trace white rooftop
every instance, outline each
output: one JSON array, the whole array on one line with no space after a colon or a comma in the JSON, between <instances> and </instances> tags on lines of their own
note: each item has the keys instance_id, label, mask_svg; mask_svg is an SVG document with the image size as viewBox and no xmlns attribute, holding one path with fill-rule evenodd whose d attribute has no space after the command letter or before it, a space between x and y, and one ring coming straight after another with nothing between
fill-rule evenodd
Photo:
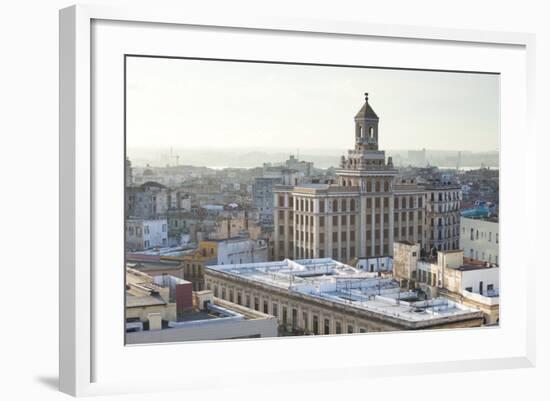
<instances>
[{"instance_id":1,"label":"white rooftop","mask_svg":"<svg viewBox=\"0 0 550 401\"><path fill-rule=\"evenodd\" d=\"M316 298L320 298L360 309L414 322L424 321L452 316L465 315L479 310L467 307L442 297L428 300L418 300L417 294L412 291L401 291L398 282L390 278L379 278L378 274L364 271L328 258L321 259L285 260L281 261L230 265L217 265L206 267L208 269L239 277L243 279L258 282Z\"/></svg>"}]
</instances>

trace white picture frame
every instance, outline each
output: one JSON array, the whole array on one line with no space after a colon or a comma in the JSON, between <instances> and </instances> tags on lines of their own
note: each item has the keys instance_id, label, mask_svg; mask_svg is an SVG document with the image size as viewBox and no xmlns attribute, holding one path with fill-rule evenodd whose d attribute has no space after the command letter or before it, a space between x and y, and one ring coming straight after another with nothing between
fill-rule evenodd
<instances>
[{"instance_id":1,"label":"white picture frame","mask_svg":"<svg viewBox=\"0 0 550 401\"><path fill-rule=\"evenodd\" d=\"M60 11L60 390L73 395L86 395L141 391L198 389L205 383L209 366L197 356L223 353L228 362L221 361L216 374L218 388L235 386L232 371L246 372L260 384L265 372L278 379L291 381L298 370L301 380L329 380L345 374L357 378L406 373L412 369L417 373L448 372L534 366L535 361L534 296L534 281L525 279L534 269L534 252L523 253L505 245L532 247L519 232L534 229L536 210L528 201L531 188L535 188L534 159L535 136L532 124L534 105L534 36L529 34L370 24L362 21L323 21L236 14L220 16L186 12L182 9L130 8L78 5ZM119 154L122 132L116 116L104 125L95 119L108 120L96 98L104 95L101 83L110 82L121 91L119 70L113 78L103 69L113 65L121 51L135 53L158 48L158 53L167 55L176 44L162 39L176 35L177 28L193 27L193 34L217 36L220 31L262 36L262 40L271 41L277 48L287 47L292 58L292 45L286 46L285 37L307 41L323 40L325 45L334 38L344 41L372 40L374 52L377 40L391 47L401 41L421 52L423 47L435 46L442 55L452 46L452 52L441 60L405 59L407 52L392 54L381 53L387 67L481 71L490 66L502 74L501 111L501 191L502 207L501 248L503 317L501 327L496 329L374 334L334 337L234 341L212 343L153 345L126 348L121 341L123 321L120 317L120 327L108 326L119 319L123 294L108 274L93 270L123 245L115 239L123 235L121 224L119 234L102 231L113 215L100 196L121 183L123 175L105 179L107 172L122 168L123 155ZM452 340L471 345L472 350L458 346L448 352L412 351L404 356L398 343L392 352L399 355L377 355L375 350L369 351L369 360L342 361L335 350L344 347L367 348L373 337L380 344L392 341L431 344ZM146 362L153 352L160 363L171 366L168 355L185 354L194 358L195 364L179 370L178 376L187 380L177 380L174 374L158 375L145 363L140 372L132 369L138 359ZM282 349L298 349L302 358L287 366L277 359ZM103 252L103 235L112 235L113 248ZM522 149L513 147L513 132L521 131ZM251 368L251 362L263 352L263 360L274 362ZM236 44L223 51L247 53L248 47ZM113 127L112 136L94 135L95 129ZM451 54L480 54L477 60L471 55L457 62ZM119 98L113 97L113 113L121 113ZM481 55L489 49L495 53L488 61ZM316 359L321 341L326 355ZM512 275L509 270L519 265L523 270ZM261 60L267 57L258 50L253 50ZM335 51L331 57L350 57ZM514 300L506 291L514 286ZM111 315L105 308L116 303ZM101 301L95 296L100 287L102 294ZM138 36L147 29L147 36ZM315 57L314 51L305 57Z\"/></svg>"}]
</instances>

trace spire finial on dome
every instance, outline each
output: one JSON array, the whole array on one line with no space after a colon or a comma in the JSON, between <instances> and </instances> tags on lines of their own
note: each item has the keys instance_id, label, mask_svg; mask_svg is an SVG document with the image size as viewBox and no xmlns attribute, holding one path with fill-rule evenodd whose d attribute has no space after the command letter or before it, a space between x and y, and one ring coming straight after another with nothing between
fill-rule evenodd
<instances>
[{"instance_id":1,"label":"spire finial on dome","mask_svg":"<svg viewBox=\"0 0 550 401\"><path fill-rule=\"evenodd\" d=\"M361 108L357 114L356 113L355 119L371 119L378 120L378 117L370 105L368 99L369 101L369 92L364 92L365 100Z\"/></svg>"}]
</instances>

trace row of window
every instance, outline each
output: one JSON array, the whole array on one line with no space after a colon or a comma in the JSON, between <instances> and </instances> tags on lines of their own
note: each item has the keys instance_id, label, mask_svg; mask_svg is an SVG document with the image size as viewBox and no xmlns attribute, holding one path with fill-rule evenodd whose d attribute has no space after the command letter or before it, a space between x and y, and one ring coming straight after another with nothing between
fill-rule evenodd
<instances>
[{"instance_id":1,"label":"row of window","mask_svg":"<svg viewBox=\"0 0 550 401\"><path fill-rule=\"evenodd\" d=\"M344 199L338 200L336 199L331 201L319 200L319 213L325 213L325 205L332 206L331 211L334 212L356 211L356 203L355 199ZM313 200L309 199L299 199L296 203L295 211L310 212L314 212ZM280 206L284 200L283 197L280 197ZM289 207L292 207L292 202L290 202ZM293 198L289 198L289 200Z\"/></svg>"},{"instance_id":2,"label":"row of window","mask_svg":"<svg viewBox=\"0 0 550 401\"><path fill-rule=\"evenodd\" d=\"M408 214L409 223L413 222L415 215L414 210L409 212L399 212L394 213L394 220L397 224L399 221L399 217L401 217L400 221L404 223L407 219L407 213ZM314 223L314 216L298 215L296 221L298 225L313 227ZM345 227L348 223L348 216L344 215L339 216L332 216L332 226L335 227L339 225ZM356 219L356 215L349 215L349 222L350 226L355 225ZM374 216L375 224L381 224L381 214L376 213ZM325 227L325 216L319 216L319 227ZM423 218L422 211L417 211L417 217L418 221L422 221ZM389 222L389 214L384 212L383 217L384 222ZM279 230L282 234L284 226L280 225ZM454 225L455 218L453 216L452 220ZM439 225L441 225L441 219L439 219ZM432 227L433 225L433 218L432 220ZM447 221L451 221L448 218ZM288 221L293 224L293 219L292 222ZM281 215L280 218L282 222Z\"/></svg>"},{"instance_id":3,"label":"row of window","mask_svg":"<svg viewBox=\"0 0 550 401\"><path fill-rule=\"evenodd\" d=\"M408 205L408 208L415 208L414 203L414 197L410 196L411 197L397 197L396 200L395 204L396 208L406 209ZM423 202L422 197L417 197L417 208L422 208L423 206Z\"/></svg>"},{"instance_id":4,"label":"row of window","mask_svg":"<svg viewBox=\"0 0 550 401\"><path fill-rule=\"evenodd\" d=\"M296 230L294 238L291 231L290 239L294 239L298 242L303 242L307 240L310 244L314 242L314 234L298 230ZM411 238L414 234L414 226L410 226L394 227L394 236L396 237L400 233L401 237L405 238L408 234ZM343 243L348 240L348 236L347 231L338 232L333 230L331 238L333 243L338 241L338 234L340 234L340 239ZM353 242L356 240L356 231L349 231L349 240ZM322 246L325 241L325 233L319 233L319 242ZM366 230L366 237L367 241L371 241L372 230ZM417 235L422 236L423 231L422 226L417 226ZM388 229L383 229L383 238L388 239ZM375 238L379 238L380 230L374 230ZM443 239L440 231L439 235L439 239ZM448 238L451 238L450 234L448 234ZM434 235L432 231L432 240Z\"/></svg>"},{"instance_id":5,"label":"row of window","mask_svg":"<svg viewBox=\"0 0 550 401\"><path fill-rule=\"evenodd\" d=\"M316 334L342 334L342 330L343 326L341 321L336 320L334 326L334 332L331 331L330 319L326 318L323 319L323 332L320 331L319 320L319 315L315 314L311 315L312 320L311 328L309 320L310 314L306 311L302 311L301 321L298 320L298 310L295 308L290 308L291 312L289 317L288 310L289 308L285 305L281 305L276 302L271 302L271 314L277 318L283 326L290 325L294 330L299 329ZM256 296L252 298L248 293L244 297L244 304L242 293L237 290L235 298L232 288L227 291L223 286L220 293L222 299L252 308L257 311L260 311L266 314L270 314L269 303L266 299L260 305L260 298ZM347 324L346 328L346 332L351 334L355 332L355 326L352 324ZM218 288L215 284L214 289L214 296L218 298ZM359 333L365 333L367 329L359 327ZM281 314L279 317L279 307L281 307ZM210 289L210 284L207 284L207 289Z\"/></svg>"},{"instance_id":6,"label":"row of window","mask_svg":"<svg viewBox=\"0 0 550 401\"><path fill-rule=\"evenodd\" d=\"M485 257L486 255L484 251L481 252L481 258L479 258L479 251L477 250L476 249L474 253L474 249L470 249L470 258L473 259L485 261L485 260L489 262L489 263L493 263L498 264L498 255L495 255L493 260L493 256L492 254L488 254L488 258L486 259Z\"/></svg>"},{"instance_id":7,"label":"row of window","mask_svg":"<svg viewBox=\"0 0 550 401\"><path fill-rule=\"evenodd\" d=\"M441 240L448 239L458 236L458 228L452 228L454 229L439 230L437 231L437 235L435 235L433 229L431 232L430 239L435 240L437 236L437 240Z\"/></svg>"},{"instance_id":8,"label":"row of window","mask_svg":"<svg viewBox=\"0 0 550 401\"><path fill-rule=\"evenodd\" d=\"M483 239L487 238L488 243L493 241L493 234L490 230L486 233L482 231L481 232L478 230L474 230L474 228L470 228L470 240L476 240ZM495 243L497 243L498 245L499 239L499 233L495 233L494 237ZM463 227L463 233L465 233L465 227Z\"/></svg>"},{"instance_id":9,"label":"row of window","mask_svg":"<svg viewBox=\"0 0 550 401\"><path fill-rule=\"evenodd\" d=\"M146 249L147 249L151 248L151 244L149 240L144 240L143 244L143 248ZM164 246L167 245L167 240L166 238L162 238L161 244Z\"/></svg>"},{"instance_id":10,"label":"row of window","mask_svg":"<svg viewBox=\"0 0 550 401\"><path fill-rule=\"evenodd\" d=\"M203 269L202 265L200 264L189 263L185 265L184 276L198 276L202 275Z\"/></svg>"},{"instance_id":11,"label":"row of window","mask_svg":"<svg viewBox=\"0 0 550 401\"><path fill-rule=\"evenodd\" d=\"M433 227L437 225L439 227L458 224L459 222L458 218L455 216L451 216L444 218L440 217L435 219L433 217L430 221L430 225Z\"/></svg>"},{"instance_id":12,"label":"row of window","mask_svg":"<svg viewBox=\"0 0 550 401\"><path fill-rule=\"evenodd\" d=\"M382 182L378 180L367 179L366 182L366 191L369 192L389 192L390 190L390 183L387 179Z\"/></svg>"},{"instance_id":13,"label":"row of window","mask_svg":"<svg viewBox=\"0 0 550 401\"><path fill-rule=\"evenodd\" d=\"M425 270L418 270L418 281L421 282L425 283L430 286L436 286L437 282L437 278L436 273L432 273ZM416 273L414 270L412 273L412 278L416 280Z\"/></svg>"},{"instance_id":14,"label":"row of window","mask_svg":"<svg viewBox=\"0 0 550 401\"><path fill-rule=\"evenodd\" d=\"M319 200L319 213L324 213L326 204L329 206L328 211L336 212L355 211L356 209L356 199L336 199L331 201ZM411 196L407 197L395 197L395 207L398 208L404 209L423 208L423 197L415 197ZM314 212L314 201L311 199L297 199L294 210L304 212ZM389 207L389 197L375 197L375 207L380 208L380 199L383 199L383 203L384 207ZM284 196L279 196L279 207L284 207ZM289 196L289 208L293 208L294 204L294 198ZM372 198L367 198L367 208L372 208Z\"/></svg>"},{"instance_id":15,"label":"row of window","mask_svg":"<svg viewBox=\"0 0 550 401\"><path fill-rule=\"evenodd\" d=\"M432 205L428 205L428 211L432 211L436 213L443 213L457 211L460 209L460 203L458 202L454 202L450 204L443 204L439 205L439 204Z\"/></svg>"},{"instance_id":16,"label":"row of window","mask_svg":"<svg viewBox=\"0 0 550 401\"><path fill-rule=\"evenodd\" d=\"M431 192L430 195L430 200L433 202L438 201L438 202L454 200L460 200L460 196L459 191L454 191L452 192Z\"/></svg>"},{"instance_id":17,"label":"row of window","mask_svg":"<svg viewBox=\"0 0 550 401\"><path fill-rule=\"evenodd\" d=\"M144 235L149 235L151 230L149 226L147 225L143 225L143 231L141 227L128 226L128 234L130 235L134 235L134 233L138 236L142 235L142 231ZM167 225L163 223L161 228L162 232L167 232Z\"/></svg>"},{"instance_id":18,"label":"row of window","mask_svg":"<svg viewBox=\"0 0 550 401\"><path fill-rule=\"evenodd\" d=\"M434 245L439 251L454 250L459 249L459 245L458 241L447 241L446 243Z\"/></svg>"},{"instance_id":19,"label":"row of window","mask_svg":"<svg viewBox=\"0 0 550 401\"><path fill-rule=\"evenodd\" d=\"M355 246L349 246L349 255L346 247L338 248L332 248L332 253L329 255L322 247L318 251L318 257L320 258L331 257L341 261L347 261L348 259L352 259L357 256ZM297 246L295 250L295 254L293 257L297 259L310 259L315 257L313 249L304 247ZM370 240L367 242L366 251L366 256L369 257L381 254L380 253L380 241L376 240L373 252ZM385 243L382 247L382 255L388 255L389 249L388 243ZM280 242L280 248L282 253L284 243ZM289 243L291 253L294 243Z\"/></svg>"}]
</instances>

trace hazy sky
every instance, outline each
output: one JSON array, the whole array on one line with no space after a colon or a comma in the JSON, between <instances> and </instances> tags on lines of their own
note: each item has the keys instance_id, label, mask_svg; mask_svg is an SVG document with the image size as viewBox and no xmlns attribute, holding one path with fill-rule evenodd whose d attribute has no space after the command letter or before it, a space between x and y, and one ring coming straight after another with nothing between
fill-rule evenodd
<instances>
[{"instance_id":1,"label":"hazy sky","mask_svg":"<svg viewBox=\"0 0 550 401\"><path fill-rule=\"evenodd\" d=\"M352 148L354 139L354 116L364 103L364 92L369 92L369 102L379 117L379 141L381 149L425 149L488 151L498 149L499 77L494 75L370 69L360 68L289 65L129 57L127 62L127 145L131 148L228 148L259 147L263 148L342 149Z\"/></svg>"}]
</instances>

